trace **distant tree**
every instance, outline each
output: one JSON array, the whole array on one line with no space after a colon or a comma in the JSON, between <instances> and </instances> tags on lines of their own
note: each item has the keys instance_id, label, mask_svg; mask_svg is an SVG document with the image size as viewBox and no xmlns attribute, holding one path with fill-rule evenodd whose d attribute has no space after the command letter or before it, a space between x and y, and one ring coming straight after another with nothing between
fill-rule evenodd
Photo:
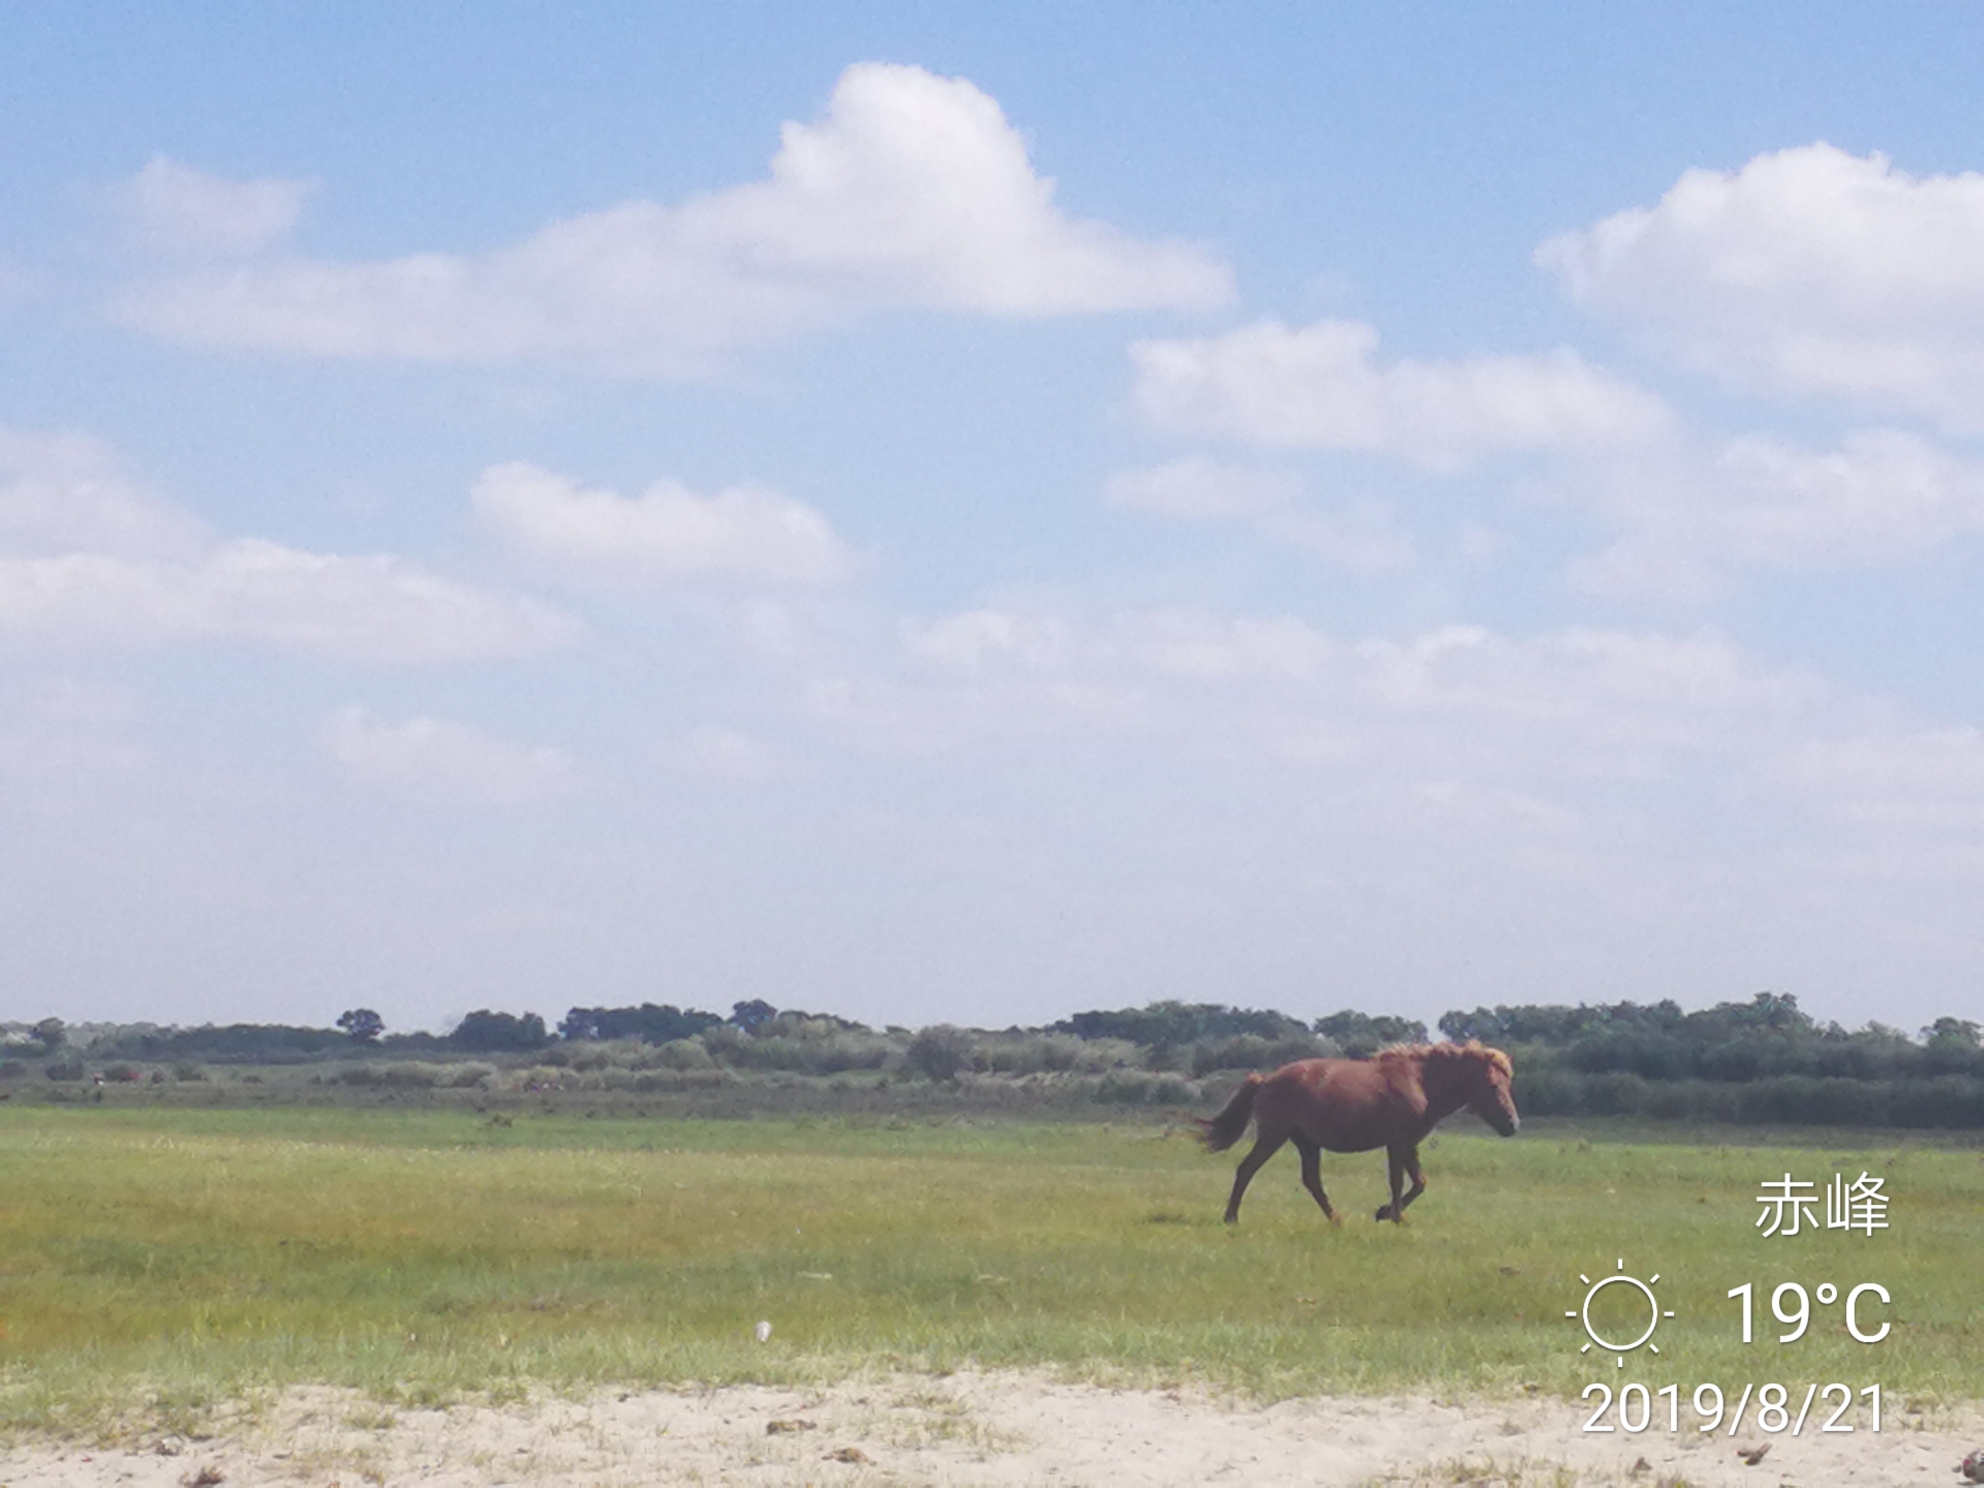
<instances>
[{"instance_id":1,"label":"distant tree","mask_svg":"<svg viewBox=\"0 0 1984 1488\"><path fill-rule=\"evenodd\" d=\"M1387 1045L1424 1043L1428 1037L1425 1023L1388 1015L1369 1015L1353 1010L1345 1010L1316 1020L1312 1030L1331 1039L1349 1056L1366 1057Z\"/></svg>"},{"instance_id":2,"label":"distant tree","mask_svg":"<svg viewBox=\"0 0 1984 1488\"><path fill-rule=\"evenodd\" d=\"M1156 1001L1141 1009L1081 1012L1050 1026L1049 1032L1072 1034L1083 1039L1121 1038L1153 1049L1169 1049L1203 1039L1252 1035L1271 1040L1309 1032L1304 1024L1278 1011L1241 1009L1212 1003L1189 1004L1174 1000Z\"/></svg>"},{"instance_id":3,"label":"distant tree","mask_svg":"<svg viewBox=\"0 0 1984 1488\"><path fill-rule=\"evenodd\" d=\"M341 1053L349 1046L345 1035L328 1028L284 1025L235 1024L222 1026L160 1029L147 1024L97 1037L90 1046L93 1059L123 1058L160 1062L188 1059L216 1062L275 1064L295 1064Z\"/></svg>"},{"instance_id":4,"label":"distant tree","mask_svg":"<svg viewBox=\"0 0 1984 1488\"><path fill-rule=\"evenodd\" d=\"M706 1029L725 1021L716 1014L695 1009L683 1010L671 1005L645 1003L636 1008L573 1007L559 1026L560 1037L572 1041L621 1039L630 1038L657 1045L694 1037Z\"/></svg>"},{"instance_id":5,"label":"distant tree","mask_svg":"<svg viewBox=\"0 0 1984 1488\"><path fill-rule=\"evenodd\" d=\"M43 1052L52 1053L60 1048L66 1043L67 1035L66 1027L62 1019L50 1016L41 1020L32 1028L32 1037L41 1047Z\"/></svg>"},{"instance_id":6,"label":"distant tree","mask_svg":"<svg viewBox=\"0 0 1984 1488\"><path fill-rule=\"evenodd\" d=\"M484 1009L467 1014L449 1036L449 1042L458 1049L475 1052L528 1052L543 1048L552 1040L540 1015L528 1012L521 1016Z\"/></svg>"},{"instance_id":7,"label":"distant tree","mask_svg":"<svg viewBox=\"0 0 1984 1488\"><path fill-rule=\"evenodd\" d=\"M1492 1009L1477 1008L1471 1012L1451 1011L1438 1020L1439 1030L1452 1040L1478 1039L1493 1045L1520 1043L1567 1044L1590 1027L1610 1022L1609 1010L1584 1006L1540 1005L1499 1005Z\"/></svg>"},{"instance_id":8,"label":"distant tree","mask_svg":"<svg viewBox=\"0 0 1984 1488\"><path fill-rule=\"evenodd\" d=\"M1984 1078L1984 1044L1980 1044L1980 1028L1975 1021L1943 1016L1923 1031L1927 1041L1917 1056L1924 1075L1968 1075Z\"/></svg>"},{"instance_id":9,"label":"distant tree","mask_svg":"<svg viewBox=\"0 0 1984 1488\"><path fill-rule=\"evenodd\" d=\"M1930 1047L1941 1049L1974 1050L1980 1046L1980 1026L1976 1022L1950 1017L1941 1017L1922 1032Z\"/></svg>"},{"instance_id":10,"label":"distant tree","mask_svg":"<svg viewBox=\"0 0 1984 1488\"><path fill-rule=\"evenodd\" d=\"M778 1009L761 999L735 1002L729 1021L748 1034L754 1034L778 1015Z\"/></svg>"},{"instance_id":11,"label":"distant tree","mask_svg":"<svg viewBox=\"0 0 1984 1488\"><path fill-rule=\"evenodd\" d=\"M1562 1047L1588 1037L1674 1031L1684 1020L1680 1007L1670 999L1644 1006L1628 1002L1609 1005L1499 1005L1493 1008L1479 1007L1470 1012L1453 1010L1439 1018L1438 1027L1448 1038L1458 1041L1478 1039L1491 1044L1540 1044Z\"/></svg>"},{"instance_id":12,"label":"distant tree","mask_svg":"<svg viewBox=\"0 0 1984 1488\"><path fill-rule=\"evenodd\" d=\"M1773 1031L1806 1032L1814 1027L1813 1020L1799 1009L1795 995L1764 991L1756 993L1749 1004L1721 1004L1710 1012L1726 1014L1730 1022L1743 1026L1768 1028Z\"/></svg>"},{"instance_id":13,"label":"distant tree","mask_svg":"<svg viewBox=\"0 0 1984 1488\"><path fill-rule=\"evenodd\" d=\"M385 1024L380 1014L370 1008L356 1008L342 1013L336 1021L336 1026L358 1044L375 1044L384 1032Z\"/></svg>"},{"instance_id":14,"label":"distant tree","mask_svg":"<svg viewBox=\"0 0 1984 1488\"><path fill-rule=\"evenodd\" d=\"M924 1028L911 1041L905 1053L908 1062L932 1081L951 1081L971 1062L976 1046L969 1033L953 1025L941 1024Z\"/></svg>"}]
</instances>

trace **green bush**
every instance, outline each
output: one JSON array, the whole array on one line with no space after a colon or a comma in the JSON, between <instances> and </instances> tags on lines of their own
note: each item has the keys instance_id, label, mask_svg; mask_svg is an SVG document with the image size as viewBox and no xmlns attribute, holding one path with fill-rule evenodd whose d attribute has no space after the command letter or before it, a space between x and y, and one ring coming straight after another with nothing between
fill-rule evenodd
<instances>
[{"instance_id":1,"label":"green bush","mask_svg":"<svg viewBox=\"0 0 1984 1488\"><path fill-rule=\"evenodd\" d=\"M1583 1079L1574 1073L1547 1062L1516 1057L1512 1093L1519 1110L1526 1115L1549 1116L1584 1114L1583 1099Z\"/></svg>"},{"instance_id":2,"label":"green bush","mask_svg":"<svg viewBox=\"0 0 1984 1488\"><path fill-rule=\"evenodd\" d=\"M830 1075L855 1070L884 1068L900 1054L900 1045L887 1037L864 1030L834 1029L823 1024L787 1032L776 1031L776 1025L767 1023L767 1030L751 1036L730 1025L704 1032L699 1041L707 1057L734 1069L814 1075Z\"/></svg>"},{"instance_id":3,"label":"green bush","mask_svg":"<svg viewBox=\"0 0 1984 1488\"><path fill-rule=\"evenodd\" d=\"M353 1065L341 1071L337 1077L342 1083L364 1087L397 1088L431 1088L441 1083L448 1072L448 1067L406 1062L397 1062L385 1065L371 1064Z\"/></svg>"},{"instance_id":4,"label":"green bush","mask_svg":"<svg viewBox=\"0 0 1984 1488\"><path fill-rule=\"evenodd\" d=\"M1890 1102L1890 1121L1896 1125L1918 1127L1977 1130L1984 1127L1984 1077L1949 1075L1929 1080L1897 1084Z\"/></svg>"},{"instance_id":5,"label":"green bush","mask_svg":"<svg viewBox=\"0 0 1984 1488\"><path fill-rule=\"evenodd\" d=\"M1583 1084L1582 1102L1584 1114L1603 1115L1631 1115L1641 1113L1645 1103L1647 1084L1639 1076L1627 1073L1613 1073L1586 1077Z\"/></svg>"},{"instance_id":6,"label":"green bush","mask_svg":"<svg viewBox=\"0 0 1984 1488\"><path fill-rule=\"evenodd\" d=\"M1096 1084L1093 1097L1097 1102L1109 1104L1181 1106L1198 1104L1202 1096L1201 1087L1180 1075L1173 1073L1153 1073L1126 1069L1108 1072Z\"/></svg>"},{"instance_id":7,"label":"green bush","mask_svg":"<svg viewBox=\"0 0 1984 1488\"><path fill-rule=\"evenodd\" d=\"M1644 1114L1663 1120L1685 1120L1693 1114L1690 1086L1672 1082L1661 1082L1649 1086L1645 1103L1642 1108Z\"/></svg>"},{"instance_id":8,"label":"green bush","mask_svg":"<svg viewBox=\"0 0 1984 1488\"><path fill-rule=\"evenodd\" d=\"M904 1055L909 1065L933 1081L952 1081L964 1070L971 1068L975 1051L975 1041L967 1031L947 1023L924 1028L912 1039Z\"/></svg>"},{"instance_id":9,"label":"green bush","mask_svg":"<svg viewBox=\"0 0 1984 1488\"><path fill-rule=\"evenodd\" d=\"M1327 1040L1313 1034L1297 1033L1272 1039L1252 1033L1197 1041L1190 1046L1189 1060L1185 1067L1197 1078L1223 1069L1271 1070L1298 1059L1317 1057L1334 1048Z\"/></svg>"},{"instance_id":10,"label":"green bush","mask_svg":"<svg viewBox=\"0 0 1984 1488\"><path fill-rule=\"evenodd\" d=\"M985 1035L979 1043L979 1061L988 1072L1009 1075L1027 1075L1048 1072L1062 1072L1081 1068L1088 1048L1086 1042L1071 1035L1006 1033Z\"/></svg>"},{"instance_id":11,"label":"green bush","mask_svg":"<svg viewBox=\"0 0 1984 1488\"><path fill-rule=\"evenodd\" d=\"M688 1037L664 1043L655 1051L655 1062L662 1068L674 1071L700 1070L713 1068L715 1063L702 1038Z\"/></svg>"}]
</instances>

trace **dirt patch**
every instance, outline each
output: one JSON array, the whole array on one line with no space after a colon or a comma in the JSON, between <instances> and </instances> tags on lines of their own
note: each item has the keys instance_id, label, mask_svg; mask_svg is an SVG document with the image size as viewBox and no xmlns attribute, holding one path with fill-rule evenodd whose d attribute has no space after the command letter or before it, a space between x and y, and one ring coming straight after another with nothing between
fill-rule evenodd
<instances>
[{"instance_id":1,"label":"dirt patch","mask_svg":"<svg viewBox=\"0 0 1984 1488\"><path fill-rule=\"evenodd\" d=\"M0 1453L0 1488L168 1488L202 1482L238 1488L363 1488L370 1484L462 1488L504 1484L607 1488L665 1485L1049 1485L1145 1488L1214 1484L1638 1485L1642 1488L1775 1488L1784 1484L1944 1485L1984 1438L1984 1408L1891 1419L1881 1434L1766 1436L1747 1425L1737 1439L1695 1433L1586 1436L1578 1429L1586 1413L1554 1400L1443 1403L1421 1398L1312 1397L1261 1407L1196 1390L1144 1391L1061 1384L1024 1372L940 1376L892 1376L808 1390L757 1386L624 1392L432 1410L394 1410L352 1393L321 1388L293 1390L249 1425L205 1442L168 1438L110 1450L24 1441Z\"/></svg>"}]
</instances>

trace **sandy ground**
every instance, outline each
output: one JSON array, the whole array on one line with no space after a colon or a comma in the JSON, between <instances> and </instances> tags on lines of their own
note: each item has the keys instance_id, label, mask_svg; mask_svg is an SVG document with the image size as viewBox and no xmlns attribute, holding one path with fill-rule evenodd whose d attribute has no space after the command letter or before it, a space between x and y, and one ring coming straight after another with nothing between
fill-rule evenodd
<instances>
[{"instance_id":1,"label":"sandy ground","mask_svg":"<svg viewBox=\"0 0 1984 1488\"><path fill-rule=\"evenodd\" d=\"M1763 1436L1748 1425L1736 1439L1695 1433L1583 1436L1584 1413L1557 1401L1442 1404L1423 1398L1310 1398L1261 1407L1193 1391L1136 1391L1054 1383L1040 1376L1006 1373L889 1377L812 1389L758 1387L618 1393L433 1410L389 1410L362 1396L321 1388L294 1391L237 1428L205 1440L161 1439L110 1449L22 1441L0 1451L0 1488L197 1488L213 1484L365 1488L369 1485L555 1485L559 1488L633 1488L637 1485L1132 1485L1280 1484L1631 1485L1654 1488L1811 1484L1958 1485L1963 1455L1984 1445L1984 1407L1920 1418L1896 1410L1882 1434ZM1768 1455L1752 1467L1737 1452L1768 1443Z\"/></svg>"}]
</instances>

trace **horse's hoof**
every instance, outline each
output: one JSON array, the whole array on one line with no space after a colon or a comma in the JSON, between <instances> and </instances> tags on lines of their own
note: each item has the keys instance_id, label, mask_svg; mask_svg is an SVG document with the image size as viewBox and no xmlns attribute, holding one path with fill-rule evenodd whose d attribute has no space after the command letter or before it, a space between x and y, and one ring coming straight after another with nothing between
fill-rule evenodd
<instances>
[{"instance_id":1,"label":"horse's hoof","mask_svg":"<svg viewBox=\"0 0 1984 1488\"><path fill-rule=\"evenodd\" d=\"M1378 1209L1374 1215L1374 1220L1382 1222L1392 1218L1392 1214L1390 1206L1385 1206Z\"/></svg>"}]
</instances>

